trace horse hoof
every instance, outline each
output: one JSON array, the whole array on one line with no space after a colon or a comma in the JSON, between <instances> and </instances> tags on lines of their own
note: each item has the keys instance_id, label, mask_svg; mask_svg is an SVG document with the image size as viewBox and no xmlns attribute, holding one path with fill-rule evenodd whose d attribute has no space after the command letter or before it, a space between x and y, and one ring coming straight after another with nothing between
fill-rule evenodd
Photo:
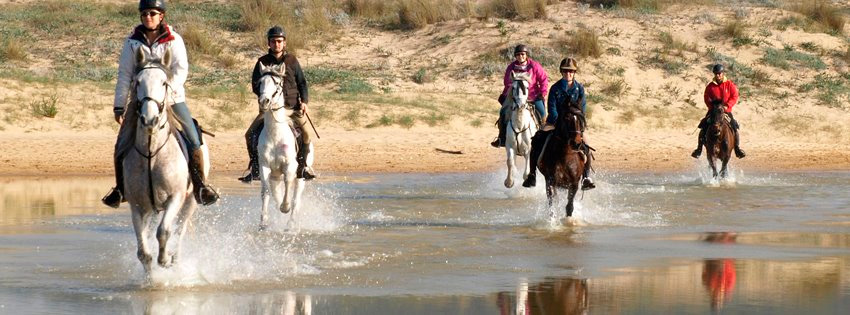
<instances>
[{"instance_id":1,"label":"horse hoof","mask_svg":"<svg viewBox=\"0 0 850 315\"><path fill-rule=\"evenodd\" d=\"M290 211L290 207L288 206L281 206L279 209L281 213L286 214L288 214Z\"/></svg>"},{"instance_id":2,"label":"horse hoof","mask_svg":"<svg viewBox=\"0 0 850 315\"><path fill-rule=\"evenodd\" d=\"M513 180L506 180L504 183L505 187L507 188L511 188L515 185L514 184Z\"/></svg>"},{"instance_id":3,"label":"horse hoof","mask_svg":"<svg viewBox=\"0 0 850 315\"><path fill-rule=\"evenodd\" d=\"M261 224L258 229L259 232L263 232L267 230L268 229L268 225L264 224Z\"/></svg>"}]
</instances>

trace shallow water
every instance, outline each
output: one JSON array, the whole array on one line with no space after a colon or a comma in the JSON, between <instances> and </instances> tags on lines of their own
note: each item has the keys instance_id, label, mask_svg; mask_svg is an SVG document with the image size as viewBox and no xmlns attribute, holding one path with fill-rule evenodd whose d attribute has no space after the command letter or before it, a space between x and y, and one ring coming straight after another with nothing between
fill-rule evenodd
<instances>
[{"instance_id":1,"label":"shallow water","mask_svg":"<svg viewBox=\"0 0 850 315\"><path fill-rule=\"evenodd\" d=\"M127 205L115 211L99 205L99 199L111 184L109 178L0 179L0 313L217 313L332 313L481 314L506 313L703 313L718 310L740 313L845 313L850 306L850 172L747 174L737 170L729 181L710 181L705 173L598 174L598 189L578 195L574 222L563 225L563 200L551 218L543 188L509 190L502 187L503 174L395 175L328 176L307 186L303 205L290 225L289 217L273 212L271 231L257 232L260 208L259 185L245 185L219 178L217 183L225 197L219 204L198 210L177 265L169 269L154 268L149 280L135 256L136 245Z\"/></svg>"}]
</instances>

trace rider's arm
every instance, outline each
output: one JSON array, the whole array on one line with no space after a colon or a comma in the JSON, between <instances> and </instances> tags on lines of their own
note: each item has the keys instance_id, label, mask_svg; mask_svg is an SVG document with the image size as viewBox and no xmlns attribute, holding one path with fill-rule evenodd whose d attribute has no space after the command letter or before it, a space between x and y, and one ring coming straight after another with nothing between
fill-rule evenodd
<instances>
[{"instance_id":1,"label":"rider's arm","mask_svg":"<svg viewBox=\"0 0 850 315\"><path fill-rule=\"evenodd\" d=\"M538 62L536 65L538 71L535 71L535 75L537 76L536 81L539 85L541 93L540 95L541 97L548 96L548 91L549 85L548 76L544 68Z\"/></svg>"},{"instance_id":2,"label":"rider's arm","mask_svg":"<svg viewBox=\"0 0 850 315\"><path fill-rule=\"evenodd\" d=\"M188 61L187 54L184 42L181 36L175 36L175 39L171 42L170 46L172 57L171 65L169 67L172 73L171 77L168 82L172 89L182 89L188 77Z\"/></svg>"},{"instance_id":3,"label":"rider's arm","mask_svg":"<svg viewBox=\"0 0 850 315\"><path fill-rule=\"evenodd\" d=\"M578 93L579 93L578 97L579 97L578 103L581 107L582 113L586 115L586 97L585 90L583 86L584 85L579 85Z\"/></svg>"},{"instance_id":4,"label":"rider's arm","mask_svg":"<svg viewBox=\"0 0 850 315\"><path fill-rule=\"evenodd\" d=\"M550 89L548 94L547 101L548 114L546 119L548 124L554 124L557 120L558 115L557 108L557 93L555 88Z\"/></svg>"},{"instance_id":5,"label":"rider's arm","mask_svg":"<svg viewBox=\"0 0 850 315\"><path fill-rule=\"evenodd\" d=\"M727 81L729 85L729 96L726 102L727 110L731 111L732 107L736 105L738 101L739 97L738 89L734 83L730 81Z\"/></svg>"},{"instance_id":6,"label":"rider's arm","mask_svg":"<svg viewBox=\"0 0 850 315\"><path fill-rule=\"evenodd\" d=\"M113 109L116 116L122 115L128 98L133 77L133 74L136 64L135 54L129 39L124 41L124 43L118 64L118 72L114 100Z\"/></svg>"},{"instance_id":7,"label":"rider's arm","mask_svg":"<svg viewBox=\"0 0 850 315\"><path fill-rule=\"evenodd\" d=\"M712 100L710 99L709 92L711 84L710 82L706 87L704 93L704 101L706 105L710 110L711 108L711 102Z\"/></svg>"},{"instance_id":8,"label":"rider's arm","mask_svg":"<svg viewBox=\"0 0 850 315\"><path fill-rule=\"evenodd\" d=\"M297 58L292 64L292 68L294 71L294 75L296 83L296 86L298 90L301 103L308 103L309 98L308 91L308 87L306 79L299 62L298 63Z\"/></svg>"},{"instance_id":9,"label":"rider's arm","mask_svg":"<svg viewBox=\"0 0 850 315\"><path fill-rule=\"evenodd\" d=\"M259 96L260 93L258 84L261 76L260 71L260 67L261 63L259 59L255 65L252 75L251 85L253 93Z\"/></svg>"}]
</instances>

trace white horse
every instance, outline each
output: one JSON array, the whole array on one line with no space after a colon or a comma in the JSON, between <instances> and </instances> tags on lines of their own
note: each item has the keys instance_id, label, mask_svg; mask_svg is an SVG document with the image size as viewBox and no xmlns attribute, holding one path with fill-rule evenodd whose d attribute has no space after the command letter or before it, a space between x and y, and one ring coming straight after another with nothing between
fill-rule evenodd
<instances>
[{"instance_id":1,"label":"white horse","mask_svg":"<svg viewBox=\"0 0 850 315\"><path fill-rule=\"evenodd\" d=\"M506 139L505 146L507 158L507 177L504 183L505 187L510 188L514 186L513 171L516 166L516 156L520 156L524 157L523 179L527 178L529 174L531 143L531 139L537 131L538 127L533 117L534 105L528 102L529 82L529 74L512 72L512 78L511 97L506 99L503 106L509 106L510 112L510 118L506 124Z\"/></svg>"},{"instance_id":2,"label":"white horse","mask_svg":"<svg viewBox=\"0 0 850 315\"><path fill-rule=\"evenodd\" d=\"M296 171L298 164L296 158L296 137L291 128L292 123L289 117L293 110L284 108L284 101L283 78L285 74L285 66L279 65L265 66L261 64L260 72L261 76L258 84L260 92L258 99L260 110L263 114L264 126L260 134L257 148L259 160L261 182L262 208L260 228L262 230L268 227L268 214L269 192L273 195L281 213L291 213L289 223L293 224L294 212L299 203L301 191L303 191L303 180L296 178Z\"/></svg>"},{"instance_id":3,"label":"white horse","mask_svg":"<svg viewBox=\"0 0 850 315\"><path fill-rule=\"evenodd\" d=\"M123 161L124 181L126 197L132 211L132 219L138 243L137 255L149 275L151 268L152 256L148 248L148 235L153 219L158 217L159 212L164 212L158 227L156 235L159 245L158 264L167 268L176 261L182 240L191 217L198 205L193 197L187 155L181 148L182 144L170 124L168 115L170 106L166 102L169 88L167 82L170 72L164 65L170 64L170 54L166 53L162 60L151 60L145 47L139 49L136 56L139 67L135 79L137 106L130 105L126 114L124 123L135 124L135 137L133 148L128 151ZM167 250L167 245L176 224L177 243L173 245L171 250Z\"/></svg>"}]
</instances>

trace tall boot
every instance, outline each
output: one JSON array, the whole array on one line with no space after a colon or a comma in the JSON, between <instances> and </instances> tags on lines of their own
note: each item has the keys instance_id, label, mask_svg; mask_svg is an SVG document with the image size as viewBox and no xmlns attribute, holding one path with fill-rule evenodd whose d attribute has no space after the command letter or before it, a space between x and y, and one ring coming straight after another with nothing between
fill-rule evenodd
<instances>
[{"instance_id":1,"label":"tall boot","mask_svg":"<svg viewBox=\"0 0 850 315\"><path fill-rule=\"evenodd\" d=\"M114 162L116 182L116 186L112 188L108 194L102 198L102 203L110 207L114 208L118 208L122 202L126 201L123 194L124 189L123 174L123 164L121 158L114 157Z\"/></svg>"},{"instance_id":2,"label":"tall boot","mask_svg":"<svg viewBox=\"0 0 850 315\"><path fill-rule=\"evenodd\" d=\"M735 140L735 145L734 149L736 157L740 159L745 157L746 153L739 147L740 142L739 137L739 133L738 129L733 129L734 136Z\"/></svg>"},{"instance_id":3,"label":"tall boot","mask_svg":"<svg viewBox=\"0 0 850 315\"><path fill-rule=\"evenodd\" d=\"M504 117L500 116L498 123L499 133L497 138L492 142L491 141L491 146L498 148L500 147L504 147L505 145L506 131L506 122L504 121Z\"/></svg>"},{"instance_id":4,"label":"tall boot","mask_svg":"<svg viewBox=\"0 0 850 315\"><path fill-rule=\"evenodd\" d=\"M212 186L205 183L206 179L202 170L205 161L205 157L201 149L196 149L192 151L189 167L191 178L193 183L194 193L196 200L203 205L209 205L215 203L219 198L219 196Z\"/></svg>"},{"instance_id":5,"label":"tall boot","mask_svg":"<svg viewBox=\"0 0 850 315\"><path fill-rule=\"evenodd\" d=\"M693 151L691 155L693 158L697 158L701 155L704 142L704 140L706 132L706 128L701 128L699 133L698 140L698 145L697 149Z\"/></svg>"},{"instance_id":6,"label":"tall boot","mask_svg":"<svg viewBox=\"0 0 850 315\"><path fill-rule=\"evenodd\" d=\"M583 150L585 154L586 158L585 168L584 168L582 185L581 190L589 190L595 188L595 185L590 177L590 173L592 169L591 160L592 162L592 157L590 153L590 148L586 144L582 144Z\"/></svg>"},{"instance_id":7,"label":"tall boot","mask_svg":"<svg viewBox=\"0 0 850 315\"><path fill-rule=\"evenodd\" d=\"M300 150L297 158L298 164L298 168L296 174L296 178L302 178L306 180L311 180L317 177L312 168L313 160L314 160L312 151L313 147L312 144L303 144Z\"/></svg>"},{"instance_id":8,"label":"tall boot","mask_svg":"<svg viewBox=\"0 0 850 315\"><path fill-rule=\"evenodd\" d=\"M250 173L238 179L244 183L249 183L253 180L259 180L259 175L258 154L255 147L253 150L249 150L249 156L250 160L249 163Z\"/></svg>"},{"instance_id":9,"label":"tall boot","mask_svg":"<svg viewBox=\"0 0 850 315\"><path fill-rule=\"evenodd\" d=\"M530 159L529 166L529 174L522 184L523 187L531 188L536 186L537 163L542 150L547 133L540 131L532 138L532 144L531 151L528 158Z\"/></svg>"}]
</instances>

